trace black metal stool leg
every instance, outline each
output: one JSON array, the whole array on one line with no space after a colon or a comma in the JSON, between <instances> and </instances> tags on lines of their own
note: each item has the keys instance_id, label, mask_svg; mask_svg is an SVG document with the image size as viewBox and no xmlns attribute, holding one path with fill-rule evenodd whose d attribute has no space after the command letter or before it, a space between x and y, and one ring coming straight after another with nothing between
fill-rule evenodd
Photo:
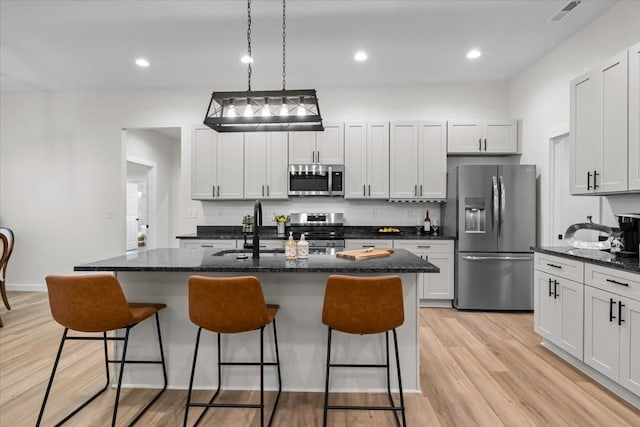
<instances>
[{"instance_id":1,"label":"black metal stool leg","mask_svg":"<svg viewBox=\"0 0 640 427\"><path fill-rule=\"evenodd\" d=\"M38 418L36 423L36 427L40 425L51 388L60 358L66 338L68 332L68 328L65 328L61 340L52 371L45 394L44 398Z\"/></svg>"},{"instance_id":2,"label":"black metal stool leg","mask_svg":"<svg viewBox=\"0 0 640 427\"><path fill-rule=\"evenodd\" d=\"M387 386L387 393L389 402L391 407L395 407L395 403L392 396L391 392L390 375L389 350L389 331L385 331L385 340L386 358L386 362ZM396 411L392 411L395 421L397 426L400 427L400 422Z\"/></svg>"},{"instance_id":3,"label":"black metal stool leg","mask_svg":"<svg viewBox=\"0 0 640 427\"><path fill-rule=\"evenodd\" d=\"M194 352L192 367L189 384L187 400L185 408L185 413L183 426L186 427L188 418L189 409L191 401L192 390L196 365L197 357L199 346L199 344L202 328L200 327L197 332L196 341Z\"/></svg>"},{"instance_id":4,"label":"black metal stool leg","mask_svg":"<svg viewBox=\"0 0 640 427\"><path fill-rule=\"evenodd\" d=\"M260 423L261 427L264 427L264 326L260 328Z\"/></svg>"},{"instance_id":5,"label":"black metal stool leg","mask_svg":"<svg viewBox=\"0 0 640 427\"><path fill-rule=\"evenodd\" d=\"M326 366L325 389L324 403L323 422L323 427L327 427L328 408L329 386L330 363L331 345L331 340L332 330L329 326L328 331L328 338L327 351Z\"/></svg>"},{"instance_id":6,"label":"black metal stool leg","mask_svg":"<svg viewBox=\"0 0 640 427\"><path fill-rule=\"evenodd\" d=\"M125 335L124 339L123 350L121 358L120 370L116 392L113 414L112 421L112 427L115 427L116 423L118 409L119 403L119 399L123 377L123 374L125 365L127 348L128 344L129 334L131 327L132 326L128 326L125 331Z\"/></svg>"},{"instance_id":7,"label":"black metal stool leg","mask_svg":"<svg viewBox=\"0 0 640 427\"><path fill-rule=\"evenodd\" d=\"M406 427L406 415L403 393L401 375L399 354L397 338L396 330L393 328L393 333L395 352L396 359L398 380L399 388L400 402L400 406L402 411L402 415L403 425ZM395 410L394 413L395 415Z\"/></svg>"},{"instance_id":8,"label":"black metal stool leg","mask_svg":"<svg viewBox=\"0 0 640 427\"><path fill-rule=\"evenodd\" d=\"M218 385L216 391L209 401L208 406L212 404L219 394L221 389L222 375L222 371L221 366L222 368L221 357L221 334L217 332L217 354L218 360L217 364L218 376ZM198 425L204 417L207 412L211 407L205 406L203 411L197 419L195 423L194 422L194 427Z\"/></svg>"},{"instance_id":9,"label":"black metal stool leg","mask_svg":"<svg viewBox=\"0 0 640 427\"><path fill-rule=\"evenodd\" d=\"M280 397L282 388L281 374L278 344L277 335L276 321L274 317L273 321L274 339L275 346L276 360L278 383L278 391L272 411L269 421L268 426L271 427L279 402Z\"/></svg>"}]
</instances>

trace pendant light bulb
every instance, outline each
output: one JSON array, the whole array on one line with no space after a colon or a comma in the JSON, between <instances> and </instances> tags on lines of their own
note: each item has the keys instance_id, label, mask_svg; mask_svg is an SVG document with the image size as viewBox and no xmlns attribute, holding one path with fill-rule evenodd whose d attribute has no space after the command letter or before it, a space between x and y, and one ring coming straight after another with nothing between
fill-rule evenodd
<instances>
[{"instance_id":1,"label":"pendant light bulb","mask_svg":"<svg viewBox=\"0 0 640 427\"><path fill-rule=\"evenodd\" d=\"M253 115L253 110L249 102L248 102L244 110L244 114L243 112L244 117L252 117Z\"/></svg>"},{"instance_id":2,"label":"pendant light bulb","mask_svg":"<svg viewBox=\"0 0 640 427\"><path fill-rule=\"evenodd\" d=\"M282 116L288 116L288 110L287 105L285 100L281 106L279 115Z\"/></svg>"},{"instance_id":3,"label":"pendant light bulb","mask_svg":"<svg viewBox=\"0 0 640 427\"><path fill-rule=\"evenodd\" d=\"M230 104L227 111L227 116L230 117L236 117L237 115L234 104Z\"/></svg>"},{"instance_id":4,"label":"pendant light bulb","mask_svg":"<svg viewBox=\"0 0 640 427\"><path fill-rule=\"evenodd\" d=\"M302 116L306 115L306 110L304 106L304 104L299 104L298 108L297 109L297 113L296 111L297 116Z\"/></svg>"}]
</instances>

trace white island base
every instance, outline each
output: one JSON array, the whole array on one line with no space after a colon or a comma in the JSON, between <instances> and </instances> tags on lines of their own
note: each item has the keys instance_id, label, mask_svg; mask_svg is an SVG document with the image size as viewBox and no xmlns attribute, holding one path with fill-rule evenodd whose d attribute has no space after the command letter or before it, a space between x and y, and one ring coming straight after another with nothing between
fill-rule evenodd
<instances>
[{"instance_id":1,"label":"white island base","mask_svg":"<svg viewBox=\"0 0 640 427\"><path fill-rule=\"evenodd\" d=\"M261 282L266 302L281 305L276 318L282 376L282 388L286 391L318 392L324 390L327 337L327 327L321 323L321 317L325 286L329 273L247 273L257 276ZM188 318L188 279L194 272L180 272L118 271L117 275L129 302L164 302L168 307L160 312L160 322L168 374L168 387L174 389L188 389L197 328ZM418 299L415 273L400 275L403 283L405 323L397 330L404 392L420 392L419 374ZM384 334L360 336L335 332L332 338L332 363L385 363ZM384 369L364 368L334 368L331 373L330 390L344 392L373 392L387 390ZM202 331L194 389L214 389L218 383L216 361L216 333ZM223 361L259 361L259 331L222 336ZM154 321L145 321L132 329L127 359L152 358L158 353ZM156 365L126 365L123 383L126 387L156 388L161 386L161 372ZM259 367L241 367L223 367L223 389L259 389ZM273 328L269 324L265 329L265 361L274 361ZM277 384L275 367L265 367L265 389L274 390ZM390 333L391 389L397 389L393 341ZM202 273L200 275L222 277L243 275L236 273ZM369 277L374 274L358 274Z\"/></svg>"}]
</instances>

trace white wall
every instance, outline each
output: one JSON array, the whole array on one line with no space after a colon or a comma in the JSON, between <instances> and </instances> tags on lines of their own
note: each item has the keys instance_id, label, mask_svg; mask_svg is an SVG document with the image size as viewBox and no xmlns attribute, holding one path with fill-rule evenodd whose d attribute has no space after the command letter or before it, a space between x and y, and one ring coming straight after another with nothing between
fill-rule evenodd
<instances>
[{"instance_id":1,"label":"white wall","mask_svg":"<svg viewBox=\"0 0 640 427\"><path fill-rule=\"evenodd\" d=\"M150 233L153 237L149 243L149 247L168 247L177 246L175 239L176 231L178 227L178 202L180 197L179 190L180 155L180 141L170 138L166 135L155 130L143 129L127 129L126 134L126 156L150 161L156 164L154 172L156 178L154 184L155 188L148 189L149 193Z\"/></svg>"},{"instance_id":2,"label":"white wall","mask_svg":"<svg viewBox=\"0 0 640 427\"><path fill-rule=\"evenodd\" d=\"M17 237L15 250L8 272L8 285L42 285L45 275L70 273L76 264L123 254L125 245L125 153L122 141L121 129L168 127L181 127L180 176L178 181L180 197L176 204L178 219L176 234L193 233L198 224L217 223L239 225L242 216L251 210L251 203L196 202L190 200L190 154L191 126L202 122L212 88L177 90L43 93L2 93L0 103L0 224L13 228ZM323 116L328 121L416 119L491 118L508 117L509 105L508 84L499 83L453 84L367 89L334 89L317 87ZM278 210L266 204L265 212L305 210L309 207L339 209L347 212L349 223L395 223L398 218L406 219L405 224L416 224L402 205L391 205L386 202L342 202L339 207L331 205L332 201L310 201L289 201ZM422 215L422 207L413 207L415 219ZM196 209L197 219L187 218L190 209ZM377 209L377 218L372 218L372 209ZM223 218L218 218L218 210L222 210Z\"/></svg>"},{"instance_id":3,"label":"white wall","mask_svg":"<svg viewBox=\"0 0 640 427\"><path fill-rule=\"evenodd\" d=\"M549 138L558 134L557 129L569 129L569 81L594 67L599 63L629 47L640 40L640 1L620 1L565 42L554 49L514 79L510 85L510 110L511 116L522 120L522 163L535 163L543 180L539 201L539 214L538 221L541 226L538 230L539 241L546 231L545 225L552 218L549 210L545 208L548 201ZM614 212L629 211L640 212L640 195L633 196L612 196L603 200L601 217L604 224L615 225Z\"/></svg>"}]
</instances>

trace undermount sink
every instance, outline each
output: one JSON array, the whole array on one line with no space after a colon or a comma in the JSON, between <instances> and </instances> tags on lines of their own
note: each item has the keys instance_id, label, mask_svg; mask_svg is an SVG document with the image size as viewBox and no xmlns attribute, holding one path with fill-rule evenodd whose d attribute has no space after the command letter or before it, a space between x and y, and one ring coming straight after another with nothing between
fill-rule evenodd
<instances>
[{"instance_id":1,"label":"undermount sink","mask_svg":"<svg viewBox=\"0 0 640 427\"><path fill-rule=\"evenodd\" d=\"M252 249L231 249L229 250L225 250L212 254L214 256L233 257L241 259L250 258L252 257ZM284 255L284 249L267 249L263 250L260 250L260 257L279 257Z\"/></svg>"},{"instance_id":2,"label":"undermount sink","mask_svg":"<svg viewBox=\"0 0 640 427\"><path fill-rule=\"evenodd\" d=\"M610 253L597 250L581 249L572 249L566 252L571 255L579 256L605 261L611 261L615 256Z\"/></svg>"}]
</instances>

